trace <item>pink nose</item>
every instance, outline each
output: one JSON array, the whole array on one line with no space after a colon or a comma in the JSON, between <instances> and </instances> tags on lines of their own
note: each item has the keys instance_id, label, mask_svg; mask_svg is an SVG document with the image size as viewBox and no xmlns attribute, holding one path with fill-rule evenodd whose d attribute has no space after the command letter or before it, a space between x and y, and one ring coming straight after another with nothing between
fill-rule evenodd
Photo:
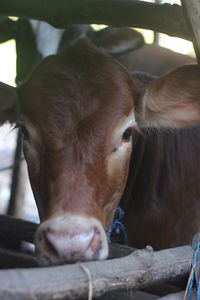
<instances>
[{"instance_id":1,"label":"pink nose","mask_svg":"<svg viewBox=\"0 0 200 300\"><path fill-rule=\"evenodd\" d=\"M52 264L59 264L65 262L83 261L105 259L108 254L108 247L106 235L100 222L94 218L89 218L67 214L65 216L56 218L45 222L40 226L36 234L36 250L39 263L43 265Z\"/></svg>"}]
</instances>

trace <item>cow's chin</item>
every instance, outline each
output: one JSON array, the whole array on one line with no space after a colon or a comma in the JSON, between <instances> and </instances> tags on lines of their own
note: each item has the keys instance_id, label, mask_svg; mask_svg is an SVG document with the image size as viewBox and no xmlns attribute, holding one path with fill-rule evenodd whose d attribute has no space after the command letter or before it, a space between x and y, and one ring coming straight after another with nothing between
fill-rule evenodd
<instances>
[{"instance_id":1,"label":"cow's chin","mask_svg":"<svg viewBox=\"0 0 200 300\"><path fill-rule=\"evenodd\" d=\"M108 244L106 235L102 225L96 218L82 216L68 213L66 214L46 221L40 225L36 233L35 240L37 260L39 264L44 266L51 265L57 265L67 263L72 263L80 261L102 260L107 258L108 254Z\"/></svg>"}]
</instances>

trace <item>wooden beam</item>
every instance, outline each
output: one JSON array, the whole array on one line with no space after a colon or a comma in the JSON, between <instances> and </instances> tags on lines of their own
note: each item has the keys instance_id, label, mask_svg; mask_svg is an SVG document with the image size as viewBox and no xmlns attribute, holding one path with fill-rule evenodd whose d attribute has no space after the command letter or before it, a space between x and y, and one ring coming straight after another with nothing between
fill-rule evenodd
<instances>
[{"instance_id":1,"label":"wooden beam","mask_svg":"<svg viewBox=\"0 0 200 300\"><path fill-rule=\"evenodd\" d=\"M22 193L19 193L21 185L24 185L23 178L21 172L21 163L19 163L20 160L22 156L22 143L23 139L22 134L20 130L18 130L18 134L17 135L15 152L14 159L14 166L12 172L12 179L11 188L10 197L8 205L7 214L11 216L19 217L19 215L17 215L17 206L20 206L24 201L24 199L21 199L20 194ZM22 179L21 181L20 183L20 179Z\"/></svg>"},{"instance_id":2,"label":"wooden beam","mask_svg":"<svg viewBox=\"0 0 200 300\"><path fill-rule=\"evenodd\" d=\"M32 222L30 222L12 217L1 215L0 216L0 243L2 244L6 244L10 242L18 242L25 241L31 243L35 242L34 241L34 235L38 225Z\"/></svg>"},{"instance_id":3,"label":"wooden beam","mask_svg":"<svg viewBox=\"0 0 200 300\"><path fill-rule=\"evenodd\" d=\"M5 249L0 247L0 269L17 268L24 268L29 267L29 268L38 266L38 264L35 257L32 255L27 254L9 250Z\"/></svg>"},{"instance_id":4,"label":"wooden beam","mask_svg":"<svg viewBox=\"0 0 200 300\"><path fill-rule=\"evenodd\" d=\"M73 24L90 24L94 23L111 25L116 27L121 26L139 27L149 29L190 40L193 34L187 25L184 19L181 6L177 5L164 4L162 5L135 0L63 0L42 0L0 0L0 11L2 15L11 15L21 17L26 17L32 19L36 19L45 21L56 27L64 28Z\"/></svg>"},{"instance_id":5,"label":"wooden beam","mask_svg":"<svg viewBox=\"0 0 200 300\"><path fill-rule=\"evenodd\" d=\"M193 33L193 37L192 41L193 41L194 48L196 55L198 64L200 65L200 22L200 1L198 0L182 0L182 4L184 11L185 18L187 19L188 23L188 27L191 26Z\"/></svg>"},{"instance_id":6,"label":"wooden beam","mask_svg":"<svg viewBox=\"0 0 200 300\"><path fill-rule=\"evenodd\" d=\"M19 299L23 300L28 299L32 300L63 299L81 299L88 296L88 290L92 291L93 297L102 295L110 291L126 289L139 289L172 279L179 275L188 274L190 267L193 254L192 246L184 246L182 247L164 250L158 252L154 252L149 249L136 251L128 256L122 258L104 261L99 261L79 263L54 267L27 269L4 270L0 272L0 299L14 300Z\"/></svg>"},{"instance_id":7,"label":"wooden beam","mask_svg":"<svg viewBox=\"0 0 200 300\"><path fill-rule=\"evenodd\" d=\"M15 23L17 23L13 21L6 17L0 16L0 43L6 42L7 41L13 38L13 36L15 28Z\"/></svg>"}]
</instances>

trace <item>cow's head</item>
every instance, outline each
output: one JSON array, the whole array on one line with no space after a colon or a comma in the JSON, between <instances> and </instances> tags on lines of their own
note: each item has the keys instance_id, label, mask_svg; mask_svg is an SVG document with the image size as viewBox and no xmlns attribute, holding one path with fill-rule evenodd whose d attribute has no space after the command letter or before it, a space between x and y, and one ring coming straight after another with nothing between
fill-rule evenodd
<instances>
[{"instance_id":1,"label":"cow's head","mask_svg":"<svg viewBox=\"0 0 200 300\"><path fill-rule=\"evenodd\" d=\"M82 42L70 46L63 54L48 57L37 66L28 80L18 90L3 84L0 87L0 123L7 121L14 122L21 128L24 135L24 153L27 163L31 183L41 220L41 224L36 234L36 247L39 259L43 264L82 260L105 259L108 254L108 246L105 232L111 225L114 213L123 192L127 178L129 167L129 161L132 149L132 137L138 126L157 126L162 125L180 127L197 123L200 118L200 108L199 104L200 88L199 82L200 72L197 66L191 66L180 68L166 76L157 80L146 88L138 85L121 65L113 59L96 49Z\"/></svg>"}]
</instances>

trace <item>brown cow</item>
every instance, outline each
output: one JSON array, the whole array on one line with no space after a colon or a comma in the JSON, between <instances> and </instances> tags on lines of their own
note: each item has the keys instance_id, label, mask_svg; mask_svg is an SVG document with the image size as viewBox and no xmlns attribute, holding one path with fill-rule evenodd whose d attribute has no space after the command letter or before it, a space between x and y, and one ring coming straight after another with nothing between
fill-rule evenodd
<instances>
[{"instance_id":1,"label":"brown cow","mask_svg":"<svg viewBox=\"0 0 200 300\"><path fill-rule=\"evenodd\" d=\"M131 160L129 176L123 197L120 204L125 213L123 220L128 237L129 244L138 248L142 248L150 244L155 250L192 243L192 238L196 232L200 231L200 174L199 170L200 166L200 126L177 130L169 131L161 129L157 130L143 130L143 135L136 133L133 136L133 150Z\"/></svg>"},{"instance_id":2,"label":"brown cow","mask_svg":"<svg viewBox=\"0 0 200 300\"><path fill-rule=\"evenodd\" d=\"M41 264L55 264L64 262L82 260L105 259L109 253L105 231L111 226L114 212L124 191L129 169L129 163L132 147L132 132L140 126L164 126L183 127L196 124L200 119L199 85L200 73L198 66L187 66L177 69L163 78L159 78L147 87L140 86L130 75L127 70L111 57L81 40L72 45L61 54L52 56L45 59L35 68L30 77L18 90L1 83L0 91L1 101L0 118L1 124L7 120L12 123L16 122L17 126L21 127L24 135L24 153L27 161L30 179L41 219L41 224L36 234L36 247L38 258Z\"/></svg>"},{"instance_id":3,"label":"brown cow","mask_svg":"<svg viewBox=\"0 0 200 300\"><path fill-rule=\"evenodd\" d=\"M123 220L128 236L128 244L138 248L142 248L149 244L156 250L187 244L192 242L193 235L200 230L200 174L199 170L200 162L200 153L199 149L200 141L200 125L179 130L175 129L166 130L165 128L154 129L154 128L142 129L142 134L135 132L133 140L130 168L129 174L125 190L120 203L125 213ZM142 73L135 73L133 78L147 85L155 79L150 75Z\"/></svg>"},{"instance_id":4,"label":"brown cow","mask_svg":"<svg viewBox=\"0 0 200 300\"><path fill-rule=\"evenodd\" d=\"M117 55L116 58L125 66L131 71L136 71L146 72L152 74L156 76L161 76L178 67L187 64L196 64L196 60L190 56L175 52L169 49L153 44L146 44L140 48L134 50L127 53Z\"/></svg>"},{"instance_id":5,"label":"brown cow","mask_svg":"<svg viewBox=\"0 0 200 300\"><path fill-rule=\"evenodd\" d=\"M187 55L181 54L155 44L145 44L142 34L133 29L125 27L119 28L112 27L110 26L99 31L88 34L87 38L89 38L93 44L94 44L107 52L112 55L130 71L136 71L145 72L151 74L155 76L161 76L167 73L177 67L187 64L191 64L196 63L195 59Z\"/></svg>"}]
</instances>

